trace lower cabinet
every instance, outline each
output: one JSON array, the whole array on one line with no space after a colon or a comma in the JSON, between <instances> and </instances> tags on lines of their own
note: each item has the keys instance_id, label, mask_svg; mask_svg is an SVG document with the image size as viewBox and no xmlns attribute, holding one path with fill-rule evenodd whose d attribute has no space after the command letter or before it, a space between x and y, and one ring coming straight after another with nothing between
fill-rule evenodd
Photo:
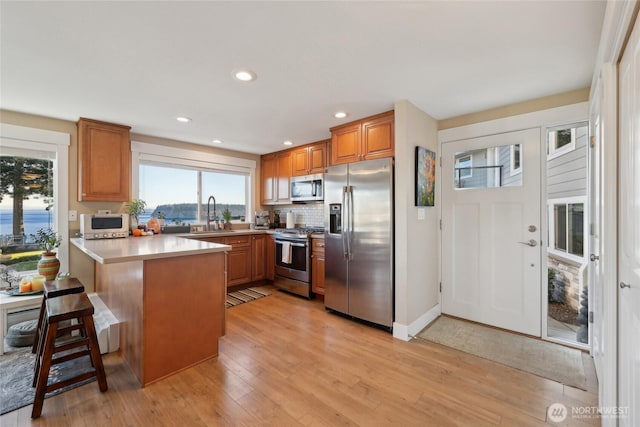
<instances>
[{"instance_id":1,"label":"lower cabinet","mask_svg":"<svg viewBox=\"0 0 640 427\"><path fill-rule=\"evenodd\" d=\"M233 246L227 257L227 286L239 285L251 282L252 272L252 258L251 235L246 235L242 236L225 237L225 244Z\"/></svg>"},{"instance_id":2,"label":"lower cabinet","mask_svg":"<svg viewBox=\"0 0 640 427\"><path fill-rule=\"evenodd\" d=\"M266 235L253 235L252 238L252 258L251 281L255 281L262 280L266 278Z\"/></svg>"},{"instance_id":3,"label":"lower cabinet","mask_svg":"<svg viewBox=\"0 0 640 427\"><path fill-rule=\"evenodd\" d=\"M265 261L266 263L265 267L266 273L266 279L271 281L275 280L275 239L273 235L269 234L270 235L265 235L266 249Z\"/></svg>"},{"instance_id":4,"label":"lower cabinet","mask_svg":"<svg viewBox=\"0 0 640 427\"><path fill-rule=\"evenodd\" d=\"M232 248L227 255L227 286L232 286L246 284L251 282L265 280L274 280L275 276L275 244L273 235L258 234L260 235L243 235L223 237L209 237L199 238L198 240L230 245Z\"/></svg>"},{"instance_id":5,"label":"lower cabinet","mask_svg":"<svg viewBox=\"0 0 640 427\"><path fill-rule=\"evenodd\" d=\"M321 238L312 238L312 245L311 265L312 271L312 292L317 294L324 295L325 289L325 241Z\"/></svg>"}]
</instances>

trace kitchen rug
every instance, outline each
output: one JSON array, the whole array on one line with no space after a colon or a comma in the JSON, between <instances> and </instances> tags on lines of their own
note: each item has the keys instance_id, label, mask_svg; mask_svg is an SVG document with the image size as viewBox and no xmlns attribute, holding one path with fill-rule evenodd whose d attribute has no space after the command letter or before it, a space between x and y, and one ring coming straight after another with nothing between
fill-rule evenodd
<instances>
[{"instance_id":1,"label":"kitchen rug","mask_svg":"<svg viewBox=\"0 0 640 427\"><path fill-rule=\"evenodd\" d=\"M586 390L586 380L581 351L556 344L493 328L474 323L442 316L419 333L417 337L440 344L555 381L570 386Z\"/></svg>"},{"instance_id":2,"label":"kitchen rug","mask_svg":"<svg viewBox=\"0 0 640 427\"><path fill-rule=\"evenodd\" d=\"M33 403L35 394L35 389L32 384L35 355L31 353L31 346L25 347L5 347L5 354L0 356L0 415L10 412ZM92 370L88 356L51 366L49 377L49 383L72 377L83 372ZM96 380L92 378L85 381L68 386L45 395L45 399L63 392ZM43 409L46 411L46 401Z\"/></svg>"},{"instance_id":3,"label":"kitchen rug","mask_svg":"<svg viewBox=\"0 0 640 427\"><path fill-rule=\"evenodd\" d=\"M249 288L233 292L227 294L226 301L226 308L235 306L271 295L271 292L265 290L260 288Z\"/></svg>"}]
</instances>

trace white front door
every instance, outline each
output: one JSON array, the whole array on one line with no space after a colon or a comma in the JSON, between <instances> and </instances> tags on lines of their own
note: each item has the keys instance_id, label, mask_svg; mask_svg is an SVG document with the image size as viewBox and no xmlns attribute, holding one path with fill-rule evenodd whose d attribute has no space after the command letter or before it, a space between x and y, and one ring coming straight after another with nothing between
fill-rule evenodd
<instances>
[{"instance_id":1,"label":"white front door","mask_svg":"<svg viewBox=\"0 0 640 427\"><path fill-rule=\"evenodd\" d=\"M453 142L443 144L442 153L442 309L443 313L531 335L541 336L541 256L540 129L537 128Z\"/></svg>"},{"instance_id":2,"label":"white front door","mask_svg":"<svg viewBox=\"0 0 640 427\"><path fill-rule=\"evenodd\" d=\"M640 426L640 420L640 26L637 20L619 66L619 192L618 257L619 255L618 274L619 285L618 294L618 341L619 345L618 358L618 406L624 408L628 408L628 415L620 417L619 426Z\"/></svg>"}]
</instances>

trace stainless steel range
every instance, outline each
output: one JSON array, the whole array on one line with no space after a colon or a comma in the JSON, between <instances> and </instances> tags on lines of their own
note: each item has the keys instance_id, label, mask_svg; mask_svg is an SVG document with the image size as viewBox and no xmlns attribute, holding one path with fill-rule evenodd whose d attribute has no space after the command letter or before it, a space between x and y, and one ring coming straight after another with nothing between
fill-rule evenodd
<instances>
[{"instance_id":1,"label":"stainless steel range","mask_svg":"<svg viewBox=\"0 0 640 427\"><path fill-rule=\"evenodd\" d=\"M312 298L311 285L311 258L310 237L313 232L323 232L324 229L306 228L308 229L277 229L274 235L275 239L275 276L274 285L280 289L289 292L308 298Z\"/></svg>"}]
</instances>

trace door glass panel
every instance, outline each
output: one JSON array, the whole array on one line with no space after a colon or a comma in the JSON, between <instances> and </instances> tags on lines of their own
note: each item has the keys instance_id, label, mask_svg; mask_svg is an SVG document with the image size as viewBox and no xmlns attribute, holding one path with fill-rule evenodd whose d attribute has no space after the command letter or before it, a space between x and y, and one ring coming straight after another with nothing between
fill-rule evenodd
<instances>
[{"instance_id":1,"label":"door glass panel","mask_svg":"<svg viewBox=\"0 0 640 427\"><path fill-rule=\"evenodd\" d=\"M460 152L456 152L454 156L454 189L490 188L522 186L522 170L523 164L520 144L513 144Z\"/></svg>"}]
</instances>

